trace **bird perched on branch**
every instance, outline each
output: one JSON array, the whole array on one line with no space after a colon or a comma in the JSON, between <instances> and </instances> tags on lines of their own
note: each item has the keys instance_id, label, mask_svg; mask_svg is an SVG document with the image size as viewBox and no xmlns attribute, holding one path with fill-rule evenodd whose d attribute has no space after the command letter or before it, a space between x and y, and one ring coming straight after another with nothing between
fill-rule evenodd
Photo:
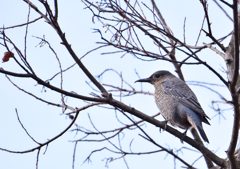
<instances>
[{"instance_id":1,"label":"bird perched on branch","mask_svg":"<svg viewBox=\"0 0 240 169\"><path fill-rule=\"evenodd\" d=\"M138 80L135 82L148 82L155 86L155 100L157 105L166 121L167 124L168 120L173 126L177 126L181 128L186 130L184 133L185 135L189 128L193 127L197 129L204 141L210 143L204 131L202 126L202 122L207 123L205 124L211 125L208 121L209 117L204 113L204 111L198 101L196 96L186 83L172 74L168 71L162 70L163 71L158 71L153 74L148 78Z\"/></svg>"}]
</instances>

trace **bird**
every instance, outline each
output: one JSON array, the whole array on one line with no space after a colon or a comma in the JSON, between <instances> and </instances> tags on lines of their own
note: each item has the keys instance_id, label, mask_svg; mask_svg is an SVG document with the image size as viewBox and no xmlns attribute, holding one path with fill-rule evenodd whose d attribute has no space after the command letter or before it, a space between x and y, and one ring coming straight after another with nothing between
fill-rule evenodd
<instances>
[{"instance_id":1,"label":"bird","mask_svg":"<svg viewBox=\"0 0 240 169\"><path fill-rule=\"evenodd\" d=\"M209 143L207 136L202 127L202 122L203 122L209 125L208 119L210 119L205 113L200 104L195 94L186 83L182 80L178 78L168 71L166 70L161 70L154 73L148 78L140 79L134 82L147 82L152 84L155 88L155 101L161 113L165 120L166 126L169 121L172 126L176 126L186 130L184 133L186 135L187 130L193 127L198 130L201 136L205 142Z\"/></svg>"}]
</instances>

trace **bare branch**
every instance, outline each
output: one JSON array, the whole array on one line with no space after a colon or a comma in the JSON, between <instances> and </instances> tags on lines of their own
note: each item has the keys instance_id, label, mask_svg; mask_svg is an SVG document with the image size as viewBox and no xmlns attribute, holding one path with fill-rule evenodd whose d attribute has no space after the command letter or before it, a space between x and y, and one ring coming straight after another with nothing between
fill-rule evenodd
<instances>
[{"instance_id":1,"label":"bare branch","mask_svg":"<svg viewBox=\"0 0 240 169\"><path fill-rule=\"evenodd\" d=\"M198 42L203 28L206 17L206 16L205 14L202 22L202 24L201 29L200 29L198 37L196 41L195 45L196 47Z\"/></svg>"},{"instance_id":2,"label":"bare branch","mask_svg":"<svg viewBox=\"0 0 240 169\"><path fill-rule=\"evenodd\" d=\"M19 122L21 126L29 137L36 143L40 145L42 145L38 142L31 136L23 125L19 117L17 109L15 109L18 120L18 122Z\"/></svg>"},{"instance_id":3,"label":"bare branch","mask_svg":"<svg viewBox=\"0 0 240 169\"><path fill-rule=\"evenodd\" d=\"M203 44L205 45L209 48L214 51L225 59L225 54L221 52L214 47L212 47L212 45L204 43Z\"/></svg>"},{"instance_id":4,"label":"bare branch","mask_svg":"<svg viewBox=\"0 0 240 169\"><path fill-rule=\"evenodd\" d=\"M145 121L149 122L154 125L161 128L166 130L168 132L179 138L196 148L204 154L206 154L208 157L210 159L219 166L226 167L226 163L225 160L220 158L213 153L205 147L199 143L184 135L178 131L175 129L169 126L165 129L165 125L167 125L163 122L161 122L137 110L132 107L130 107L116 100L112 99L110 103L108 103L119 108L123 110L132 114L133 115L145 120Z\"/></svg>"},{"instance_id":5,"label":"bare branch","mask_svg":"<svg viewBox=\"0 0 240 169\"><path fill-rule=\"evenodd\" d=\"M27 42L28 28L28 24L26 26L26 30L24 40L24 57L26 61L27 59ZM29 4L29 10L27 18L27 23L30 23L29 22L30 12L31 8Z\"/></svg>"},{"instance_id":6,"label":"bare branch","mask_svg":"<svg viewBox=\"0 0 240 169\"><path fill-rule=\"evenodd\" d=\"M1 28L0 29L5 29L3 30L14 28L21 27L27 25L28 25L37 21L41 19L42 18L44 17L41 16L33 20L26 23L21 24L7 27Z\"/></svg>"},{"instance_id":7,"label":"bare branch","mask_svg":"<svg viewBox=\"0 0 240 169\"><path fill-rule=\"evenodd\" d=\"M233 20L228 14L226 11L227 10L223 10L225 9L215 0L213 0L218 6L225 14L233 23ZM232 5L229 6L232 7ZM225 2L224 0L223 2ZM227 3L227 2L226 1L226 3ZM228 3L228 5L229 5L229 4Z\"/></svg>"},{"instance_id":8,"label":"bare branch","mask_svg":"<svg viewBox=\"0 0 240 169\"><path fill-rule=\"evenodd\" d=\"M48 101L44 100L45 99L40 98L33 94L21 88L17 85L6 75L6 77L10 82L11 83L17 88L27 94L33 97L38 100L53 106L60 107L64 108L65 109L75 110L74 111L76 110L72 107L66 105L62 105L58 104Z\"/></svg>"},{"instance_id":9,"label":"bare branch","mask_svg":"<svg viewBox=\"0 0 240 169\"><path fill-rule=\"evenodd\" d=\"M74 118L68 127L59 134L53 138L44 143L40 143L40 145L39 146L28 150L22 151L14 151L6 149L0 148L0 150L12 153L18 153L16 154L21 153L19 154L28 153L36 150L40 150L43 146L47 145L57 139L69 130L75 122L78 116L79 112L76 112L76 114Z\"/></svg>"},{"instance_id":10,"label":"bare branch","mask_svg":"<svg viewBox=\"0 0 240 169\"><path fill-rule=\"evenodd\" d=\"M239 129L240 122L239 121L240 114L239 109L239 105L238 94L236 90L236 85L239 74L239 37L238 12L238 0L234 0L233 8L234 24L234 35L235 39L234 44L235 45L234 52L234 68L232 81L230 83L230 89L232 97L232 99L234 107L234 121L232 135L231 142L230 144L227 152L231 165L232 168L235 169L237 168L236 159L234 155L238 139Z\"/></svg>"},{"instance_id":11,"label":"bare branch","mask_svg":"<svg viewBox=\"0 0 240 169\"><path fill-rule=\"evenodd\" d=\"M58 0L54 0L55 13L54 18L56 20L58 20Z\"/></svg>"},{"instance_id":12,"label":"bare branch","mask_svg":"<svg viewBox=\"0 0 240 169\"><path fill-rule=\"evenodd\" d=\"M209 33L204 30L203 30L206 34L206 35L212 39L213 41L214 42L225 52L228 50L216 39L213 35Z\"/></svg>"},{"instance_id":13,"label":"bare branch","mask_svg":"<svg viewBox=\"0 0 240 169\"><path fill-rule=\"evenodd\" d=\"M227 2L223 0L220 0L220 1L231 8L234 8L233 5L232 5Z\"/></svg>"}]
</instances>

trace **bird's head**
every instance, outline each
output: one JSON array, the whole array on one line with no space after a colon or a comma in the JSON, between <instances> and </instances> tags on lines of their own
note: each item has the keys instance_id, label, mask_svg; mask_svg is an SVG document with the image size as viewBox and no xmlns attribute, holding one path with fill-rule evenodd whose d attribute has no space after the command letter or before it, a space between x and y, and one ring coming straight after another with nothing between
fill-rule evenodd
<instances>
[{"instance_id":1,"label":"bird's head","mask_svg":"<svg viewBox=\"0 0 240 169\"><path fill-rule=\"evenodd\" d=\"M158 71L154 73L148 78L142 79L138 79L140 80L135 81L135 83L138 82L147 82L152 84L155 85L155 84L163 82L171 78L172 78L176 77L168 71L162 70L160 71Z\"/></svg>"}]
</instances>

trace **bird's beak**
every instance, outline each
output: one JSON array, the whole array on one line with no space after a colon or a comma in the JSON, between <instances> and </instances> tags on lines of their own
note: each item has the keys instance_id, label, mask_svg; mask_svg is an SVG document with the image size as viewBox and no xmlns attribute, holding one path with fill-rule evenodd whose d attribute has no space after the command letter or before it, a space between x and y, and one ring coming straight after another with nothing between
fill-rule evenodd
<instances>
[{"instance_id":1,"label":"bird's beak","mask_svg":"<svg viewBox=\"0 0 240 169\"><path fill-rule=\"evenodd\" d=\"M147 82L151 83L151 79L150 78L146 78L144 79L140 79L136 81L135 80L135 84L137 82Z\"/></svg>"}]
</instances>

